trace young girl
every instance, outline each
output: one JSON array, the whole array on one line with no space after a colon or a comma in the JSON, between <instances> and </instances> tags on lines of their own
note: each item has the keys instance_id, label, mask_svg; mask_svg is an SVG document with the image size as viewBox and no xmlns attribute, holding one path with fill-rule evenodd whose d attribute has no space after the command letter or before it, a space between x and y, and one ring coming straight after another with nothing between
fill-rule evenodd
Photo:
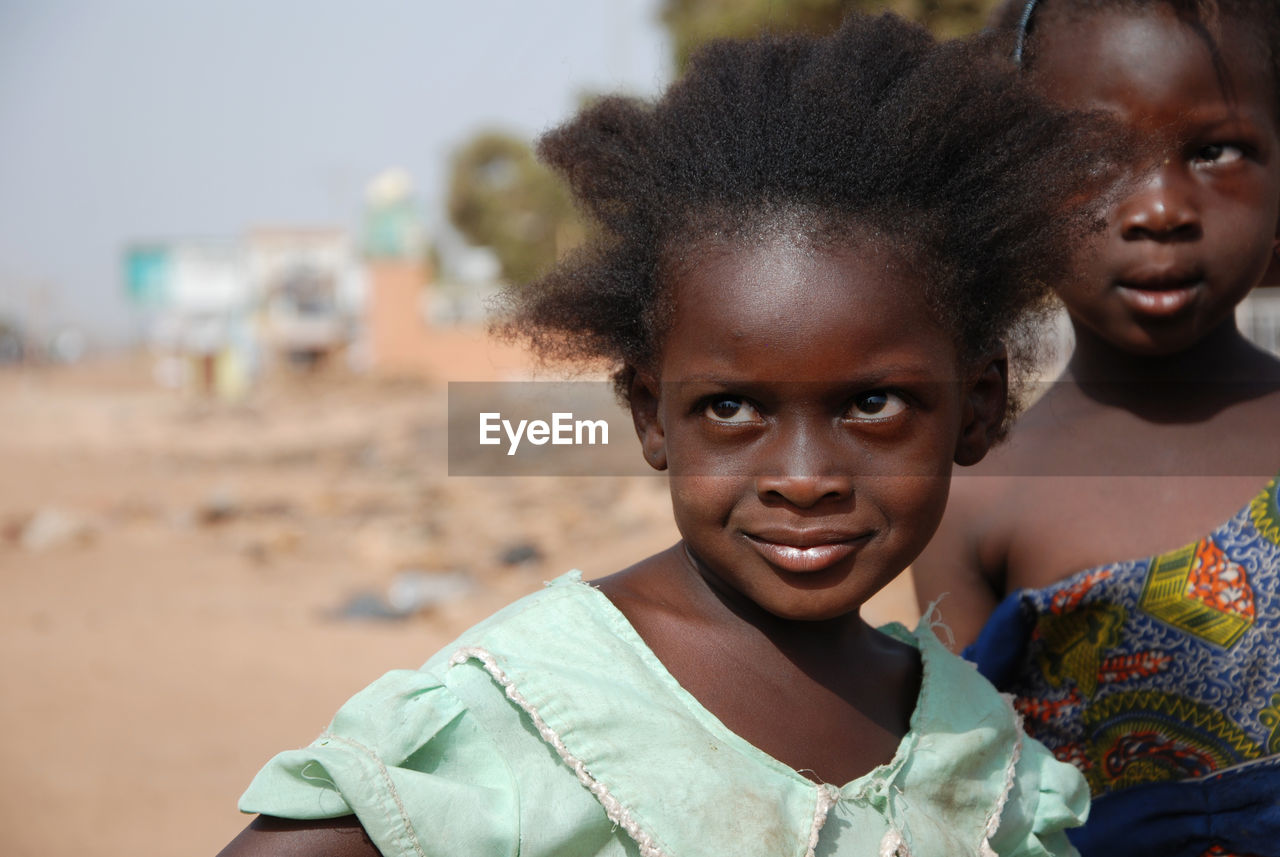
<instances>
[{"instance_id":1,"label":"young girl","mask_svg":"<svg viewBox=\"0 0 1280 857\"><path fill-rule=\"evenodd\" d=\"M572 572L472 629L416 671L394 671L352 699L311 747L279 755L253 780L240 808L262 814L223 854L542 855L1037 855L1071 853L1061 829L1078 822L1087 798L1080 774L1023 737L1010 705L923 628L873 630L859 618L859 606L915 559L941 519L952 462L976 463L1000 431L1006 408L1004 345L1020 317L1042 299L1032 273L1062 263L1087 215L1073 208L1101 174L1092 131L1032 96L980 46L935 47L924 30L887 17L851 19L835 37L722 44L706 52L657 105L607 98L543 140L540 154L564 174L597 227L593 243L541 281L513 293L507 329L553 357L612 362L649 464L668 473L681 543L589 586Z\"/></svg>"},{"instance_id":2,"label":"young girl","mask_svg":"<svg viewBox=\"0 0 1280 857\"><path fill-rule=\"evenodd\" d=\"M1280 5L1273 0L1220 0L1216 2L1039 0L1013 9L1020 63L1031 82L1069 107L1110 112L1146 142L1135 189L1109 208L1107 230L1088 244L1083 276L1064 280L1057 289L1070 314L1077 345L1064 375L1020 421L1011 441L977 470L981 477L959 479L939 534L914 568L921 604L949 593L940 610L960 646L978 640L970 653L997 686L1015 693L1028 730L1086 774L1095 797L1089 825L1071 835L1084 854L1161 855L1280 854L1280 533L1276 473L1280 468L1280 361L1247 343L1236 327L1234 309L1274 262L1280 207Z\"/></svg>"}]
</instances>

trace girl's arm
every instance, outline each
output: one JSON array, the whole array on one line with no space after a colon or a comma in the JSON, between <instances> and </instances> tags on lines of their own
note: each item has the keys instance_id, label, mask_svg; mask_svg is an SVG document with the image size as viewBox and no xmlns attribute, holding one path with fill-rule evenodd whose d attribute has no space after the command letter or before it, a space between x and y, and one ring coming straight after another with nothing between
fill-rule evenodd
<instances>
[{"instance_id":1,"label":"girl's arm","mask_svg":"<svg viewBox=\"0 0 1280 857\"><path fill-rule=\"evenodd\" d=\"M1000 548L995 518L1002 478L990 476L959 476L953 479L950 498L941 524L923 553L911 566L919 608L924 612L939 598L938 613L954 636L954 642L943 632L938 636L957 653L974 641L1003 596L1002 584L1005 555Z\"/></svg>"},{"instance_id":2,"label":"girl's arm","mask_svg":"<svg viewBox=\"0 0 1280 857\"><path fill-rule=\"evenodd\" d=\"M354 815L334 819L299 821L259 815L233 840L219 853L217 857L382 857Z\"/></svg>"}]
</instances>

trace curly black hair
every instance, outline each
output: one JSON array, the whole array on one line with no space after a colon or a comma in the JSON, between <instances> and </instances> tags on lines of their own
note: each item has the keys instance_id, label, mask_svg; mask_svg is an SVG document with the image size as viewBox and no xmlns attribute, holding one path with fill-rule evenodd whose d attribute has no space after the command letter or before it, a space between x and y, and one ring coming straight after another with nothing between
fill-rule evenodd
<instances>
[{"instance_id":1,"label":"curly black hair","mask_svg":"<svg viewBox=\"0 0 1280 857\"><path fill-rule=\"evenodd\" d=\"M1076 20L1085 15L1111 10L1139 13L1158 7L1167 7L1211 41L1218 52L1232 51L1236 46L1216 44L1217 23L1227 18L1247 24L1246 31L1256 38L1266 60L1273 87L1277 120L1280 121L1280 3L1275 0L1006 0L992 11L991 28L1009 35L1013 58L1024 67L1032 67L1035 61L1037 34L1052 20Z\"/></svg>"},{"instance_id":2,"label":"curly black hair","mask_svg":"<svg viewBox=\"0 0 1280 857\"><path fill-rule=\"evenodd\" d=\"M714 43L694 58L688 73L654 104L616 96L599 101L541 139L538 154L564 177L593 225L589 242L541 279L509 290L497 331L527 342L545 358L611 365L623 397L633 372L656 365L671 304L662 286L671 265L700 242L738 240L780 227L815 241L875 240L913 260L937 317L953 332L962 359L976 358L1012 341L1021 319L1047 304L1046 273L1066 269L1076 237L1097 225L1091 200L1111 181L1115 133L1042 101L982 39L937 44L925 29L892 16L852 16L829 37L769 36L750 41Z\"/></svg>"}]
</instances>

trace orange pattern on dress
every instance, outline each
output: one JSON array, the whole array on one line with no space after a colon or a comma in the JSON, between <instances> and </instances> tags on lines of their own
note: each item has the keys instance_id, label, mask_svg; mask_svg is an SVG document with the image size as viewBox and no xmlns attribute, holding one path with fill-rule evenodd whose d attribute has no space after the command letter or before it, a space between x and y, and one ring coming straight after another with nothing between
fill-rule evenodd
<instances>
[{"instance_id":1,"label":"orange pattern on dress","mask_svg":"<svg viewBox=\"0 0 1280 857\"><path fill-rule=\"evenodd\" d=\"M1121 682L1157 674L1173 659L1171 655L1153 650L1149 650L1131 654L1108 657L1102 661L1098 674L1099 684Z\"/></svg>"},{"instance_id":2,"label":"orange pattern on dress","mask_svg":"<svg viewBox=\"0 0 1280 857\"><path fill-rule=\"evenodd\" d=\"M1047 722L1058 716L1063 709L1080 705L1081 700L1080 693L1074 688L1062 699L1037 699L1025 697L1015 697L1013 701L1014 707L1023 718L1034 721Z\"/></svg>"},{"instance_id":3,"label":"orange pattern on dress","mask_svg":"<svg viewBox=\"0 0 1280 857\"><path fill-rule=\"evenodd\" d=\"M1252 620L1255 614L1253 594L1243 568L1229 559L1210 537L1197 542L1194 561L1187 581L1186 596L1216 609Z\"/></svg>"},{"instance_id":4,"label":"orange pattern on dress","mask_svg":"<svg viewBox=\"0 0 1280 857\"><path fill-rule=\"evenodd\" d=\"M1093 767L1093 763L1084 747L1077 743L1069 743L1058 748L1053 751L1055 758L1059 761L1071 764L1087 774Z\"/></svg>"},{"instance_id":5,"label":"orange pattern on dress","mask_svg":"<svg viewBox=\"0 0 1280 857\"><path fill-rule=\"evenodd\" d=\"M1080 602L1084 596L1096 583L1111 576L1111 571L1107 569L1100 569L1086 575L1081 579L1064 588L1053 595L1049 607L1050 612L1059 613L1075 608Z\"/></svg>"}]
</instances>

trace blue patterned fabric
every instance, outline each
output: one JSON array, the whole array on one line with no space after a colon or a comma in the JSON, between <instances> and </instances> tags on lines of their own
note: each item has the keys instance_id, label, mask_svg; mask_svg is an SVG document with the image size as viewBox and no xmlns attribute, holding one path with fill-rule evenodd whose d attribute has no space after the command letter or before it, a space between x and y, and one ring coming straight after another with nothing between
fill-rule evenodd
<instances>
[{"instance_id":1,"label":"blue patterned fabric","mask_svg":"<svg viewBox=\"0 0 1280 857\"><path fill-rule=\"evenodd\" d=\"M1014 695L1028 732L1084 772L1096 801L1088 825L1072 838L1084 855L1280 855L1280 680L1280 476L1231 519L1203 539L1169 553L1087 569L1045 589L1015 591L996 609L977 642L965 653L997 687Z\"/></svg>"}]
</instances>

